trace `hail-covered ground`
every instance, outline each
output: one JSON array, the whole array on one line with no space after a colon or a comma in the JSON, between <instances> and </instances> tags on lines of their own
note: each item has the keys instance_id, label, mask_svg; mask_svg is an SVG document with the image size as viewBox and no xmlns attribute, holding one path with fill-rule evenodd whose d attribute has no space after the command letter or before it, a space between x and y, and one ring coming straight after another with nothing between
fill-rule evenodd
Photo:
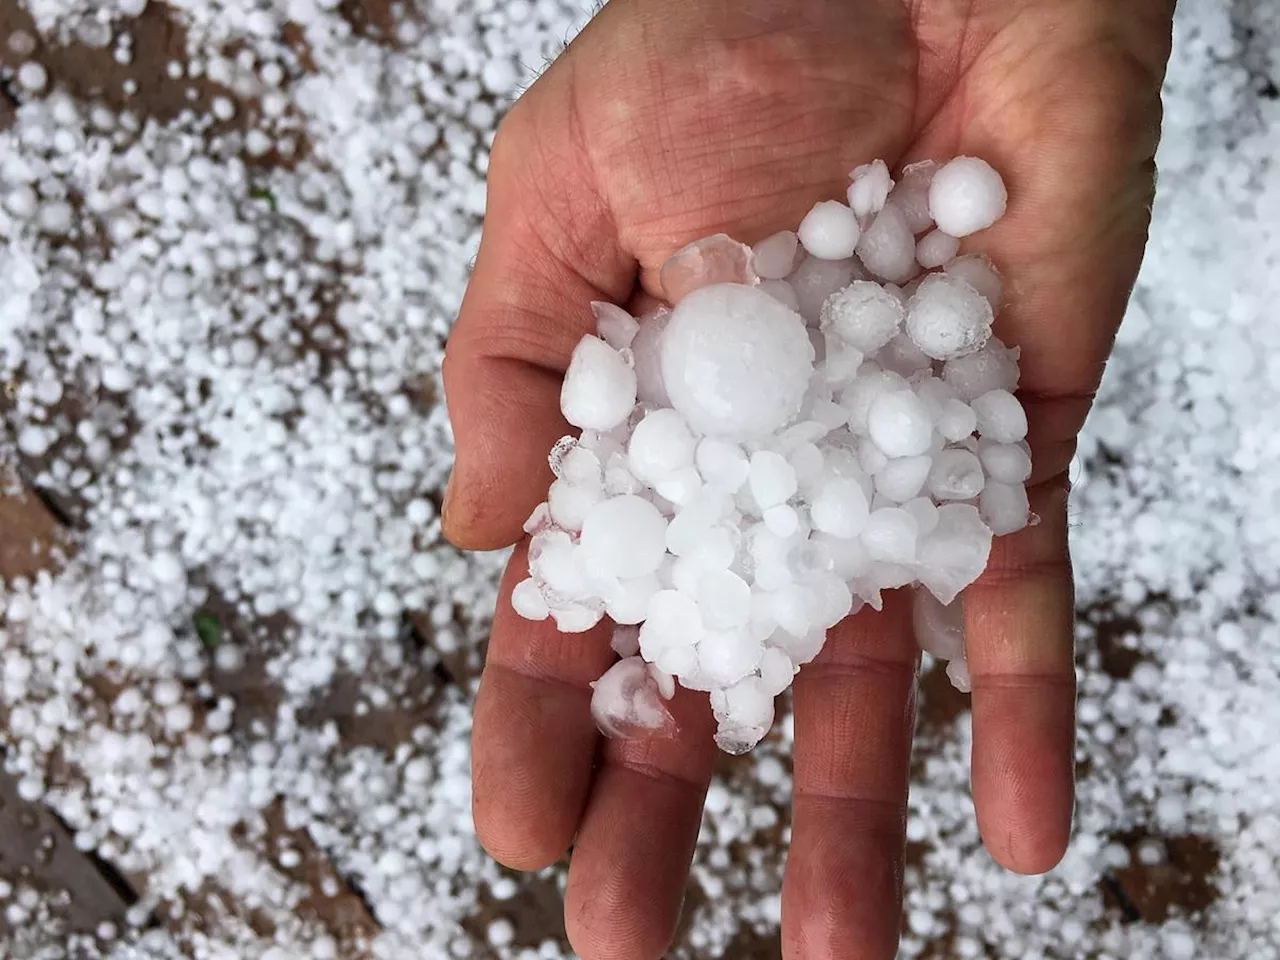
<instances>
[{"instance_id":1,"label":"hail-covered ground","mask_svg":"<svg viewBox=\"0 0 1280 960\"><path fill-rule=\"evenodd\" d=\"M0 5L0 559L5 578L0 636L0 956L148 958L569 957L557 916L557 871L526 879L500 871L479 849L469 824L469 690L502 557L460 556L440 539L436 504L452 456L437 370L482 224L487 145L505 105L590 12L566 1L417 0L400 4L327 0L10 0ZM1005 874L981 851L967 789L968 717L936 670L928 674L912 792L904 957L1280 958L1280 592L1280 443L1268 412L1280 404L1280 100L1280 16L1267 0L1185 0L1179 11L1152 247L1080 453L1072 511L1080 610L1079 794L1075 841L1063 865L1042 879ZM789 726L784 708L772 735L713 785L676 957L774 957L789 793Z\"/></svg>"}]
</instances>

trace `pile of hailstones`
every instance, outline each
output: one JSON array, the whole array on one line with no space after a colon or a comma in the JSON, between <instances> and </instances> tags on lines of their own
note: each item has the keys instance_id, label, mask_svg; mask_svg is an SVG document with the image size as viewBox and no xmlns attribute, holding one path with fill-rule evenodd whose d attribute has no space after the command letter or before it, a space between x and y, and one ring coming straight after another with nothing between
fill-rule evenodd
<instances>
[{"instance_id":1,"label":"pile of hailstones","mask_svg":"<svg viewBox=\"0 0 1280 960\"><path fill-rule=\"evenodd\" d=\"M1025 483L1031 472L1025 413L1016 397L1019 354L990 335L1002 287L999 274L984 255L959 256L959 239L991 225L1004 213L1008 196L999 174L980 158L958 157L940 167L931 160L905 168L896 185L881 160L853 170L847 202L819 202L794 231L777 232L751 249L720 234L685 247L664 266L660 281L671 303L637 320L614 304L594 303L599 336L584 336L573 353L560 396L563 415L582 435L560 440L550 455L555 482L528 522L530 575L513 590L512 607L529 620L552 618L560 632L586 631L608 615L620 659L594 686L592 712L604 733L616 736L652 735L674 724L664 702L681 686L710 693L721 749L744 753L762 738L773 722L773 700L824 644L826 630L865 604L879 609L884 589L916 584L915 622L920 644L946 661L954 684L968 689L957 597L985 568L993 536L1018 531L1030 521Z\"/></svg>"}]
</instances>

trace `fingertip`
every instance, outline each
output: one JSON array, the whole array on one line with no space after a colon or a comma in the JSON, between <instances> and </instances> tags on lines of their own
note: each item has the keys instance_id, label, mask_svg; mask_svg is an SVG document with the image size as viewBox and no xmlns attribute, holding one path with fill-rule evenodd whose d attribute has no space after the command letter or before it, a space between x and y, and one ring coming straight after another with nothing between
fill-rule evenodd
<instances>
[{"instance_id":1,"label":"fingertip","mask_svg":"<svg viewBox=\"0 0 1280 960\"><path fill-rule=\"evenodd\" d=\"M1009 871L1024 875L1039 875L1052 870L1062 859L1069 845L1071 822L1070 804L1066 804L1066 812L1051 809L1041 812L1025 807L1014 807L993 813L991 805L978 803L978 826L985 846L994 860ZM1048 807L1063 806L1053 800L1049 800Z\"/></svg>"},{"instance_id":2,"label":"fingertip","mask_svg":"<svg viewBox=\"0 0 1280 960\"><path fill-rule=\"evenodd\" d=\"M603 626L585 634L561 635L551 621L532 622L519 617L510 606L510 595L516 583L527 575L527 553L524 544L514 550L504 575L474 712L472 743L472 809L476 832L484 848L499 861L518 870L536 870L560 860L573 840L591 787L598 733L590 712L591 681L599 676L613 658Z\"/></svg>"},{"instance_id":3,"label":"fingertip","mask_svg":"<svg viewBox=\"0 0 1280 960\"><path fill-rule=\"evenodd\" d=\"M1029 832L1026 824L1005 825L1002 833L994 830L990 832L982 826L980 817L980 830L985 845L992 858L1005 869L1017 874L1031 876L1048 873L1060 863L1069 845L1070 821L1064 829L1050 829L1046 831L1042 825Z\"/></svg>"},{"instance_id":4,"label":"fingertip","mask_svg":"<svg viewBox=\"0 0 1280 960\"><path fill-rule=\"evenodd\" d=\"M481 821L476 818L477 835L482 847L491 858L501 865L509 869L522 872L536 872L547 868L559 861L569 849L568 845L547 845L541 849L530 848L524 839L519 837L514 844L509 842L510 838L504 836L500 833L493 833L481 827Z\"/></svg>"},{"instance_id":5,"label":"fingertip","mask_svg":"<svg viewBox=\"0 0 1280 960\"><path fill-rule=\"evenodd\" d=\"M502 864L517 870L539 870L561 859L572 841L591 785L591 757L595 751L596 731L589 719L589 690L571 691L567 688L540 689L542 682L505 671L487 671L477 698L473 735L472 810L477 835L484 849Z\"/></svg>"},{"instance_id":6,"label":"fingertip","mask_svg":"<svg viewBox=\"0 0 1280 960\"><path fill-rule=\"evenodd\" d=\"M1007 689L982 691L980 678L975 681L974 721L976 746L973 758L973 793L980 833L991 856L1006 869L1022 874L1041 874L1053 868L1063 857L1069 842L1074 802L1072 705L1075 697L1069 685L1015 691Z\"/></svg>"},{"instance_id":7,"label":"fingertip","mask_svg":"<svg viewBox=\"0 0 1280 960\"><path fill-rule=\"evenodd\" d=\"M523 522L533 509L522 510L521 503L523 499L518 493L513 494L514 501L500 502L488 494L475 495L476 486L467 482L466 473L455 466L445 493L442 509L442 533L446 540L457 549L468 551L492 551L509 547L519 540L523 531ZM464 479L456 480L460 472Z\"/></svg>"},{"instance_id":8,"label":"fingertip","mask_svg":"<svg viewBox=\"0 0 1280 960\"><path fill-rule=\"evenodd\" d=\"M560 377L551 371L518 362L472 356L465 365L446 370L446 394L455 435L456 457L442 507L442 531L451 544L465 550L493 550L509 547L521 538L525 521L544 496L553 479L548 462L548 452L568 428L558 412Z\"/></svg>"},{"instance_id":9,"label":"fingertip","mask_svg":"<svg viewBox=\"0 0 1280 960\"><path fill-rule=\"evenodd\" d=\"M1032 876L1048 873L1060 863L1067 849L1068 842L1065 837L1060 843L1045 846L1037 850L1011 851L1003 858L996 858L998 863L1010 871L1021 875Z\"/></svg>"}]
</instances>

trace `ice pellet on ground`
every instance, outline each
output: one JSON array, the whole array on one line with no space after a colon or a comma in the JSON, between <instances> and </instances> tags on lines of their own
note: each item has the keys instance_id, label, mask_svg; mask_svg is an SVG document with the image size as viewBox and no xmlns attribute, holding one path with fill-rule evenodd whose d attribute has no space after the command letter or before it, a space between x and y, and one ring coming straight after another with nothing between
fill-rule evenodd
<instances>
[{"instance_id":1,"label":"ice pellet on ground","mask_svg":"<svg viewBox=\"0 0 1280 960\"><path fill-rule=\"evenodd\" d=\"M1030 520L1024 483L1030 475L1025 416L1016 397L1018 352L990 336L1001 278L985 256L956 257L957 239L942 227L917 240L931 225L928 199L937 164L928 162L906 168L895 188L883 163L855 170L847 205L834 201L817 205L796 231L774 233L751 250L722 235L689 245L664 267L663 288L679 302L637 319L612 304L593 304L600 337L586 337L574 352L562 397L563 412L584 434L558 442L550 458L556 480L528 522L530 577L515 586L510 605L529 620L551 618L561 632L587 631L607 615L616 625L612 646L621 659L596 685L591 707L598 724L610 737L667 734L673 722L662 701L678 684L709 694L721 750L745 752L764 736L773 720L773 700L822 648L826 630L865 604L880 610L883 590L915 585L914 615L921 644L943 658L954 684L968 688L957 594L982 574L994 535L1018 531Z\"/></svg>"},{"instance_id":2,"label":"ice pellet on ground","mask_svg":"<svg viewBox=\"0 0 1280 960\"><path fill-rule=\"evenodd\" d=\"M561 397L561 410L568 422L580 428L607 431L619 425L630 413L636 402L636 374L619 352L597 337L585 335L575 349L565 376Z\"/></svg>"},{"instance_id":3,"label":"ice pellet on ground","mask_svg":"<svg viewBox=\"0 0 1280 960\"><path fill-rule=\"evenodd\" d=\"M788 425L798 412L813 371L814 351L799 316L755 288L721 283L695 291L676 306L662 339L662 377L673 407L700 433L735 440L760 439Z\"/></svg>"},{"instance_id":4,"label":"ice pellet on ground","mask_svg":"<svg viewBox=\"0 0 1280 960\"><path fill-rule=\"evenodd\" d=\"M43 65L35 61L28 61L17 69L16 76L19 86L27 92L36 93L44 90L48 82L48 72Z\"/></svg>"},{"instance_id":5,"label":"ice pellet on ground","mask_svg":"<svg viewBox=\"0 0 1280 960\"><path fill-rule=\"evenodd\" d=\"M792 272L796 264L799 242L795 231L784 230L773 234L756 244L753 250L753 264L756 274L763 280L782 280Z\"/></svg>"},{"instance_id":6,"label":"ice pellet on ground","mask_svg":"<svg viewBox=\"0 0 1280 960\"><path fill-rule=\"evenodd\" d=\"M850 175L851 183L847 191L848 204L860 221L867 219L881 211L894 184L887 166L883 160L877 160L869 164L862 165L854 169Z\"/></svg>"},{"instance_id":7,"label":"ice pellet on ground","mask_svg":"<svg viewBox=\"0 0 1280 960\"><path fill-rule=\"evenodd\" d=\"M940 230L954 237L962 238L993 225L1005 212L1008 198L1003 179L986 161L972 157L957 157L941 167L934 176L929 191L929 212Z\"/></svg>"},{"instance_id":8,"label":"ice pellet on ground","mask_svg":"<svg viewBox=\"0 0 1280 960\"><path fill-rule=\"evenodd\" d=\"M36 424L30 424L23 427L19 433L17 440L18 449L27 456L36 457L42 456L48 450L53 438L52 432Z\"/></svg>"},{"instance_id":9,"label":"ice pellet on ground","mask_svg":"<svg viewBox=\"0 0 1280 960\"><path fill-rule=\"evenodd\" d=\"M838 201L821 201L802 220L797 231L800 243L811 256L827 260L840 260L852 257L862 234L855 212L847 205Z\"/></svg>"},{"instance_id":10,"label":"ice pellet on ground","mask_svg":"<svg viewBox=\"0 0 1280 960\"><path fill-rule=\"evenodd\" d=\"M965 282L945 274L935 274L925 278L909 301L907 309L906 330L912 341L929 357L936 360L946 360L972 353L982 348L990 337L994 315L989 302Z\"/></svg>"}]
</instances>

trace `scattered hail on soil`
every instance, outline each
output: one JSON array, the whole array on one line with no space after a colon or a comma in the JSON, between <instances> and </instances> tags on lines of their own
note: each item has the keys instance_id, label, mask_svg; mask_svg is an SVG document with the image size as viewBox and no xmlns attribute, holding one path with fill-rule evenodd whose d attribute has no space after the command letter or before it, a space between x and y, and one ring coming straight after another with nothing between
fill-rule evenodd
<instances>
[{"instance_id":1,"label":"scattered hail on soil","mask_svg":"<svg viewBox=\"0 0 1280 960\"><path fill-rule=\"evenodd\" d=\"M479 232L488 141L517 87L579 26L586 11L548 1L419 0L398 5L320 0L21 0L0 5L0 392L5 577L0 643L0 717L6 805L0 812L0 955L30 960L77 955L117 960L569 956L556 913L557 874L515 879L482 855L469 826L467 683L502 558L460 557L441 543L434 504L451 455L448 425L434 402L441 349ZM912 789L904 957L1278 957L1280 652L1280 441L1263 412L1280 405L1280 195L1275 60L1280 12L1266 0L1184 0L1179 10L1153 237L1134 302L1079 454L1071 518L1082 618L1077 837L1064 864L1042 879L1002 873L981 850L967 790L968 716L930 672ZM772 734L712 786L677 958L776 955L777 893L787 832L790 726L785 706ZM845 255L853 224L826 207L801 229L806 248ZM964 211L915 246L921 264L946 264ZM61 882L53 868L68 858L111 874L115 883ZM20 489L35 490L71 528L55 537L47 511ZM791 245L786 236L760 248L761 266ZM816 291L795 289L798 307L813 314ZM14 543L39 546L11 570ZM848 199L871 202L872 181Z\"/></svg>"}]
</instances>

